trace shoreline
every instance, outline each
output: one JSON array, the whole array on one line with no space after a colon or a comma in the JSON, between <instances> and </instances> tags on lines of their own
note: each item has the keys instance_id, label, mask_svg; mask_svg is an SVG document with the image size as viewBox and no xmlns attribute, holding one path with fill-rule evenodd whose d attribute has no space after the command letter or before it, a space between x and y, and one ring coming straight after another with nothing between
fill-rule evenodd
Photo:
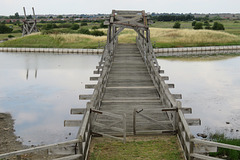
<instances>
[{"instance_id":1,"label":"shoreline","mask_svg":"<svg viewBox=\"0 0 240 160\"><path fill-rule=\"evenodd\" d=\"M221 54L240 53L240 45L235 45L231 46L218 46L198 47L191 47L171 48L154 48L153 50L158 58L159 55L160 56L174 56L193 55L204 55ZM47 53L55 53L62 54L60 53L67 54L65 53L76 54L102 54L104 49L82 49L62 48L16 48L10 47L12 48L6 47L0 47L0 52L28 52Z\"/></svg>"}]
</instances>

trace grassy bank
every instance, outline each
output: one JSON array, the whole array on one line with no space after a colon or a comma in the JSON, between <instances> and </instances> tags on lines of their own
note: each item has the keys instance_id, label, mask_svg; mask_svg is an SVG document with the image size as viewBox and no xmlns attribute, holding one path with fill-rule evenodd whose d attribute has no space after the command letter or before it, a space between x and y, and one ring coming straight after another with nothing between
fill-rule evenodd
<instances>
[{"instance_id":1,"label":"grassy bank","mask_svg":"<svg viewBox=\"0 0 240 160\"><path fill-rule=\"evenodd\" d=\"M211 156L227 159L232 160L239 160L240 158L240 151L232 150L230 149L218 148L218 151L215 153L210 153L210 157ZM224 134L220 134L216 133L211 135L210 136L210 140L221 143L233 145L238 146L240 146L240 139L227 138Z\"/></svg>"},{"instance_id":2,"label":"grassy bank","mask_svg":"<svg viewBox=\"0 0 240 160\"><path fill-rule=\"evenodd\" d=\"M104 138L94 138L91 144L90 153L90 160L136 160L134 159L143 160L182 160L184 159L177 140L176 136L157 136L155 137L129 137L127 138L127 142L128 143L124 144L121 142L110 139Z\"/></svg>"},{"instance_id":3,"label":"grassy bank","mask_svg":"<svg viewBox=\"0 0 240 160\"><path fill-rule=\"evenodd\" d=\"M203 30L181 29L171 29L155 28L151 28L151 40L155 46L155 47L160 48L181 47L204 46L232 45L240 45L240 36L228 33L221 31ZM35 48L39 47L46 48L97 48L99 40L105 42L107 38L106 35L101 37L89 35L79 34L49 34L45 35L39 34L35 34L13 40L7 41L0 44L0 47L31 47ZM119 43L135 43L136 35L137 35L135 31L126 29L119 35ZM106 33L108 31L105 29L100 29Z\"/></svg>"}]
</instances>

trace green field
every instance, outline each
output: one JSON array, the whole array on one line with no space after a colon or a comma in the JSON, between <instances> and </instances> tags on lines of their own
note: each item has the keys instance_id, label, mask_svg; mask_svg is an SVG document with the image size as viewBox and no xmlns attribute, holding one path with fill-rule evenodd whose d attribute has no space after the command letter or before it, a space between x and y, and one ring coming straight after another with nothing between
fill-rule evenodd
<instances>
[{"instance_id":1,"label":"green field","mask_svg":"<svg viewBox=\"0 0 240 160\"><path fill-rule=\"evenodd\" d=\"M177 137L175 136L160 136L150 137L146 136L144 137L128 137L127 140L126 144L123 144L122 142L110 139L104 138L93 138L91 144L89 160L145 160L183 160L183 154L178 143Z\"/></svg>"},{"instance_id":2,"label":"green field","mask_svg":"<svg viewBox=\"0 0 240 160\"><path fill-rule=\"evenodd\" d=\"M151 40L155 47L159 48L180 47L207 46L232 45L240 45L240 21L223 20L221 21L217 21L224 25L225 29L224 31L217 31L202 29L204 30L194 30L191 21L185 22L181 22L181 29L171 29L175 22L157 22L151 25L150 26L151 36ZM97 30L102 31L106 34L103 36L95 36L82 34L78 33L80 29L89 29L91 31L93 26L99 26L101 23L88 23L88 26L80 26L79 30L72 30L69 28L56 28L51 30L44 34L39 33L23 37L22 38L20 33L0 34L0 39L6 39L8 35L12 35L15 37L21 37L16 39L7 41L3 43L0 43L0 47L30 47L37 48L35 47L48 48L98 48L98 42L106 42L106 37L107 29L99 29ZM126 29L119 35L119 43L135 43L136 32L132 30ZM20 27L16 25L12 25L14 32L19 32ZM47 24L37 24L42 26ZM213 25L214 21L209 24Z\"/></svg>"}]
</instances>

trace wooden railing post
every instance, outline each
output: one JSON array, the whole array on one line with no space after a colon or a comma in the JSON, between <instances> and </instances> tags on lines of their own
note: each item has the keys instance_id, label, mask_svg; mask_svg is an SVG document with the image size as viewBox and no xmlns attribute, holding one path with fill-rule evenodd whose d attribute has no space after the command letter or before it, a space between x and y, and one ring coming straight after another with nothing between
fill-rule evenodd
<instances>
[{"instance_id":1,"label":"wooden railing post","mask_svg":"<svg viewBox=\"0 0 240 160\"><path fill-rule=\"evenodd\" d=\"M136 108L134 108L133 113L133 134L136 135Z\"/></svg>"}]
</instances>

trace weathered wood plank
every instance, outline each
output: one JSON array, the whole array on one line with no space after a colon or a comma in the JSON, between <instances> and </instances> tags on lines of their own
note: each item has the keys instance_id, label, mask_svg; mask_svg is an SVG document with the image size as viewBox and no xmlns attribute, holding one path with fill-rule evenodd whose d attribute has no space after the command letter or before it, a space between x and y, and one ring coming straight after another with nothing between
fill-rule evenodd
<instances>
[{"instance_id":1,"label":"weathered wood plank","mask_svg":"<svg viewBox=\"0 0 240 160\"><path fill-rule=\"evenodd\" d=\"M1 153L0 158L7 158L13 156L20 155L28 153L40 151L53 148L56 147L64 146L77 143L81 141L79 139L75 139L70 141L58 143L47 145L42 146L34 147L27 149L16 151L8 153L2 154Z\"/></svg>"},{"instance_id":2,"label":"weathered wood plank","mask_svg":"<svg viewBox=\"0 0 240 160\"><path fill-rule=\"evenodd\" d=\"M85 114L86 110L86 108L71 108L70 114Z\"/></svg>"},{"instance_id":3,"label":"weathered wood plank","mask_svg":"<svg viewBox=\"0 0 240 160\"><path fill-rule=\"evenodd\" d=\"M79 95L79 100L90 100L92 96L93 95Z\"/></svg>"},{"instance_id":4,"label":"weathered wood plank","mask_svg":"<svg viewBox=\"0 0 240 160\"><path fill-rule=\"evenodd\" d=\"M80 120L64 120L64 127L80 127L82 123L82 121Z\"/></svg>"},{"instance_id":5,"label":"weathered wood plank","mask_svg":"<svg viewBox=\"0 0 240 160\"><path fill-rule=\"evenodd\" d=\"M223 159L212 157L204 155L193 153L192 152L191 157L192 157L204 160L223 160Z\"/></svg>"},{"instance_id":6,"label":"weathered wood plank","mask_svg":"<svg viewBox=\"0 0 240 160\"><path fill-rule=\"evenodd\" d=\"M201 120L199 119L186 119L187 122L189 126L197 126L201 125Z\"/></svg>"},{"instance_id":7,"label":"weathered wood plank","mask_svg":"<svg viewBox=\"0 0 240 160\"><path fill-rule=\"evenodd\" d=\"M55 159L52 160L74 160L79 158L83 155L81 154L75 154L77 155L73 155L59 158Z\"/></svg>"},{"instance_id":8,"label":"weathered wood plank","mask_svg":"<svg viewBox=\"0 0 240 160\"><path fill-rule=\"evenodd\" d=\"M86 84L85 87L87 89L94 89L96 86L96 84Z\"/></svg>"},{"instance_id":9,"label":"weathered wood plank","mask_svg":"<svg viewBox=\"0 0 240 160\"><path fill-rule=\"evenodd\" d=\"M90 77L90 81L98 81L99 77Z\"/></svg>"}]
</instances>

